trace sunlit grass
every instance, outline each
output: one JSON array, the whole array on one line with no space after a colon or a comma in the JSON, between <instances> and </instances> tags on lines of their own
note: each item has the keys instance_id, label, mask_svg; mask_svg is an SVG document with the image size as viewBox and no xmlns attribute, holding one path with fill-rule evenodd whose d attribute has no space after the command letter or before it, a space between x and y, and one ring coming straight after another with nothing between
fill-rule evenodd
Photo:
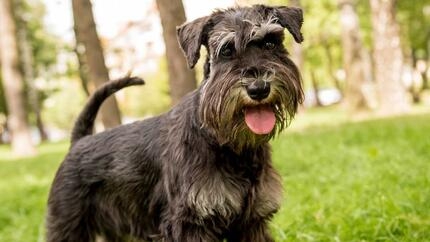
<instances>
[{"instance_id":1,"label":"sunlit grass","mask_svg":"<svg viewBox=\"0 0 430 242\"><path fill-rule=\"evenodd\" d=\"M273 158L276 167L282 175L285 189L285 198L281 210L273 220L272 231L277 241L426 241L430 236L430 115L418 115L357 122L350 122L345 115L334 108L323 110L310 110L304 115L298 116L290 129L273 142ZM52 144L44 144L38 148L38 157L21 159L12 156L8 147L0 145L0 241L15 242L43 241L44 231L44 220L48 190L54 174L68 147L68 142Z\"/></svg>"},{"instance_id":2,"label":"sunlit grass","mask_svg":"<svg viewBox=\"0 0 430 242\"><path fill-rule=\"evenodd\" d=\"M33 158L19 159L14 157L6 146L0 147L0 242L17 242L44 241L44 226L45 210L48 191L51 181L59 163L62 159L68 144L66 143L59 143L55 144L47 144L43 145L38 148L38 156Z\"/></svg>"},{"instance_id":3,"label":"sunlit grass","mask_svg":"<svg viewBox=\"0 0 430 242\"><path fill-rule=\"evenodd\" d=\"M286 195L282 209L275 219L272 227L278 241L425 241L430 239L430 134L430 116L421 115L377 120L355 123L345 123L339 126L309 128L302 132L291 131L273 143L274 161L283 178Z\"/></svg>"}]
</instances>

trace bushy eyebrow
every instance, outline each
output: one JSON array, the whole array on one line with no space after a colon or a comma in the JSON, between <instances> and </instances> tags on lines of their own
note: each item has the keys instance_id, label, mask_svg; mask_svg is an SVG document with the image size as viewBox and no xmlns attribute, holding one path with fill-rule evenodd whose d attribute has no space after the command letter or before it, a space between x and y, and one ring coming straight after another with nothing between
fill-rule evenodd
<instances>
[{"instance_id":1,"label":"bushy eyebrow","mask_svg":"<svg viewBox=\"0 0 430 242\"><path fill-rule=\"evenodd\" d=\"M263 39L268 35L282 36L284 28L281 26L277 24L264 24L266 25L256 26L251 30L251 31L248 43L254 41L258 41Z\"/></svg>"},{"instance_id":2,"label":"bushy eyebrow","mask_svg":"<svg viewBox=\"0 0 430 242\"><path fill-rule=\"evenodd\" d=\"M223 47L230 44L234 47L237 52L243 51L249 43L253 42L257 42L263 40L267 36L273 36L282 40L284 28L278 23L276 18L272 17L261 23L252 22L251 20L245 19L240 20L241 24L237 25L229 25L229 23L225 23L222 25L222 29L218 31L214 31L209 43L214 49L214 55L218 57ZM238 34L237 31L245 31L249 33L243 34ZM240 29L236 29L234 28L241 25Z\"/></svg>"},{"instance_id":3,"label":"bushy eyebrow","mask_svg":"<svg viewBox=\"0 0 430 242\"><path fill-rule=\"evenodd\" d=\"M219 56L219 54L222 49L226 44L235 42L236 34L234 31L221 31L213 37L215 44L216 42L215 56Z\"/></svg>"}]
</instances>

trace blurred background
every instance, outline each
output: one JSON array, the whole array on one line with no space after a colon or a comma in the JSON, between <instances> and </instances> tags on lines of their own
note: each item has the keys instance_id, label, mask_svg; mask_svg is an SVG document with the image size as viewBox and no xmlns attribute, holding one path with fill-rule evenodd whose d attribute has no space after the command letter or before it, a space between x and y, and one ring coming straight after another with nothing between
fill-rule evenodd
<instances>
[{"instance_id":1,"label":"blurred background","mask_svg":"<svg viewBox=\"0 0 430 242\"><path fill-rule=\"evenodd\" d=\"M47 194L52 178L68 147L69 134L75 119L90 94L100 85L109 80L119 78L131 73L145 79L146 86L129 88L118 93L104 104L97 120L97 131L159 114L167 110L202 81L202 59L194 70L189 70L178 46L174 28L186 21L210 14L216 8L255 4L288 5L304 9L303 43L298 45L286 31L285 45L302 73L306 98L289 130L274 142L274 162L283 177L289 196L282 211L275 219L273 230L278 241L377 241L423 241L430 238L430 116L430 0L270 0L264 1L242 0L214 0L208 1L188 0L0 0L0 189L4 195L0 200L0 241L43 241L43 219Z\"/></svg>"}]
</instances>

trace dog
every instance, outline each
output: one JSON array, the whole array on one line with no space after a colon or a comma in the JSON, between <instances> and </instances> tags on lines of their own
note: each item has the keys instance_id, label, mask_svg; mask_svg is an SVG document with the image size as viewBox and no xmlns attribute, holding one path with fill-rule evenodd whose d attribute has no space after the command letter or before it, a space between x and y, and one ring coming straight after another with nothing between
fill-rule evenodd
<instances>
[{"instance_id":1,"label":"dog","mask_svg":"<svg viewBox=\"0 0 430 242\"><path fill-rule=\"evenodd\" d=\"M302 10L294 7L255 5L249 7L237 7L214 11L211 15L186 23L177 28L177 36L190 68L194 67L200 56L201 45L207 49L207 55L204 67L204 80L198 88L187 95L169 111L161 115L118 127L92 135L95 116L103 100L116 91L127 86L144 84L142 79L130 77L108 83L94 93L78 118L72 132L71 147L60 167L53 182L48 201L47 230L47 241L94 241L99 238L109 241L164 241L169 242L228 241L259 242L274 241L267 225L279 208L282 198L282 188L280 177L272 166L269 140L287 127L304 98L299 70L291 60L283 44L285 28L297 43L303 42L303 37L300 31L303 21Z\"/></svg>"}]
</instances>

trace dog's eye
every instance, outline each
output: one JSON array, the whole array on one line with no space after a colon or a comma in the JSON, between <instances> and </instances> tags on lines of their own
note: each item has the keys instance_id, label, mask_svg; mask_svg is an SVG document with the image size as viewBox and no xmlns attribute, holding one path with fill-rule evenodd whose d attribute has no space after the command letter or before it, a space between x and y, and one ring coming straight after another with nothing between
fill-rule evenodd
<instances>
[{"instance_id":1,"label":"dog's eye","mask_svg":"<svg viewBox=\"0 0 430 242\"><path fill-rule=\"evenodd\" d=\"M271 50L275 48L276 46L276 44L272 41L264 41L263 46L264 49Z\"/></svg>"},{"instance_id":2,"label":"dog's eye","mask_svg":"<svg viewBox=\"0 0 430 242\"><path fill-rule=\"evenodd\" d=\"M223 47L222 46L221 53L220 51L222 57L228 58L233 56L234 52L233 47L231 45L227 45Z\"/></svg>"}]
</instances>

